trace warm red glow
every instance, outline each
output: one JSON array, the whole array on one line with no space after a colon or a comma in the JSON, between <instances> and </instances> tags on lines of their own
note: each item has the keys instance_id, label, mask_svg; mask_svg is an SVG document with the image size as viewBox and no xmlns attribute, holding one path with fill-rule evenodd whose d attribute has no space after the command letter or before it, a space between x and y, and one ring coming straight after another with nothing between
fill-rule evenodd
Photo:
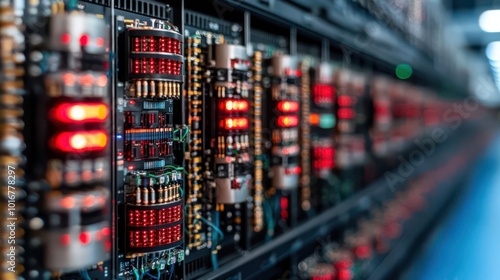
<instances>
[{"instance_id":1,"label":"warm red glow","mask_svg":"<svg viewBox=\"0 0 500 280\"><path fill-rule=\"evenodd\" d=\"M70 244L71 240L71 238L69 234L64 234L60 236L62 237L61 238L60 241L63 246L68 246Z\"/></svg>"},{"instance_id":2,"label":"warm red glow","mask_svg":"<svg viewBox=\"0 0 500 280\"><path fill-rule=\"evenodd\" d=\"M333 103L335 93L335 89L333 86L324 84L315 84L313 88L313 93L314 101L316 104L327 103Z\"/></svg>"},{"instance_id":3,"label":"warm red glow","mask_svg":"<svg viewBox=\"0 0 500 280\"><path fill-rule=\"evenodd\" d=\"M68 132L64 132L57 135L53 138L51 143L53 149L59 150L63 152L74 152L91 151L95 151L104 150L108 143L108 139L107 134L103 131L98 130L96 131L88 131Z\"/></svg>"},{"instance_id":4,"label":"warm red glow","mask_svg":"<svg viewBox=\"0 0 500 280\"><path fill-rule=\"evenodd\" d=\"M339 106L344 106L342 107L351 106L353 105L353 101L352 97L344 95L343 96L339 96L337 99L337 102Z\"/></svg>"},{"instance_id":5,"label":"warm red glow","mask_svg":"<svg viewBox=\"0 0 500 280\"><path fill-rule=\"evenodd\" d=\"M340 108L338 111L338 115L339 119L350 119L354 118L355 114L354 110L350 108Z\"/></svg>"},{"instance_id":6,"label":"warm red glow","mask_svg":"<svg viewBox=\"0 0 500 280\"><path fill-rule=\"evenodd\" d=\"M52 115L52 119L56 121L67 123L78 122L104 122L107 118L109 113L108 108L105 104L99 103L62 103L55 108Z\"/></svg>"},{"instance_id":7,"label":"warm red glow","mask_svg":"<svg viewBox=\"0 0 500 280\"><path fill-rule=\"evenodd\" d=\"M76 82L76 78L74 74L70 73L65 73L62 77L62 78L64 85L69 86L74 86L75 82Z\"/></svg>"},{"instance_id":8,"label":"warm red glow","mask_svg":"<svg viewBox=\"0 0 500 280\"><path fill-rule=\"evenodd\" d=\"M89 232L84 232L80 233L79 239L83 246L84 245L85 245L89 244L91 240L91 236Z\"/></svg>"},{"instance_id":9,"label":"warm red glow","mask_svg":"<svg viewBox=\"0 0 500 280\"><path fill-rule=\"evenodd\" d=\"M294 101L279 101L277 105L278 110L279 110L284 113L293 113L298 111L299 109L299 103Z\"/></svg>"},{"instance_id":10,"label":"warm red glow","mask_svg":"<svg viewBox=\"0 0 500 280\"><path fill-rule=\"evenodd\" d=\"M98 84L96 85L100 87L104 87L108 84L107 83L108 80L106 75L102 75L98 77L96 83Z\"/></svg>"},{"instance_id":11,"label":"warm red glow","mask_svg":"<svg viewBox=\"0 0 500 280\"><path fill-rule=\"evenodd\" d=\"M94 82L94 76L91 74L86 74L81 76L80 75L79 81L81 85L86 86L92 86Z\"/></svg>"},{"instance_id":12,"label":"warm red glow","mask_svg":"<svg viewBox=\"0 0 500 280\"><path fill-rule=\"evenodd\" d=\"M247 112L249 108L248 101L246 100L230 99L226 99L224 100L220 100L219 103L219 109L222 111L230 113L233 112Z\"/></svg>"},{"instance_id":13,"label":"warm red glow","mask_svg":"<svg viewBox=\"0 0 500 280\"><path fill-rule=\"evenodd\" d=\"M75 205L75 199L72 197L64 197L66 198L61 199L60 203L63 208L70 209L74 207Z\"/></svg>"},{"instance_id":14,"label":"warm red glow","mask_svg":"<svg viewBox=\"0 0 500 280\"><path fill-rule=\"evenodd\" d=\"M104 45L104 39L100 37L99 36L96 40L96 45L99 47L103 47Z\"/></svg>"},{"instance_id":15,"label":"warm red glow","mask_svg":"<svg viewBox=\"0 0 500 280\"><path fill-rule=\"evenodd\" d=\"M277 125L279 127L284 127L282 128L293 127L298 126L299 121L297 116L280 116L279 118L278 116Z\"/></svg>"},{"instance_id":16,"label":"warm red glow","mask_svg":"<svg viewBox=\"0 0 500 280\"><path fill-rule=\"evenodd\" d=\"M86 34L82 34L79 40L81 46L83 47L87 46L90 40L90 37Z\"/></svg>"},{"instance_id":17,"label":"warm red glow","mask_svg":"<svg viewBox=\"0 0 500 280\"><path fill-rule=\"evenodd\" d=\"M101 234L104 236L106 236L110 235L110 228L108 227L106 227L101 230Z\"/></svg>"},{"instance_id":18,"label":"warm red glow","mask_svg":"<svg viewBox=\"0 0 500 280\"><path fill-rule=\"evenodd\" d=\"M69 44L71 40L71 38L70 34L66 33L65 33L61 35L60 40L62 44Z\"/></svg>"},{"instance_id":19,"label":"warm red glow","mask_svg":"<svg viewBox=\"0 0 500 280\"><path fill-rule=\"evenodd\" d=\"M310 116L310 124L314 126L318 125L320 120L320 118L318 114L316 114L312 113Z\"/></svg>"},{"instance_id":20,"label":"warm red glow","mask_svg":"<svg viewBox=\"0 0 500 280\"><path fill-rule=\"evenodd\" d=\"M290 168L286 168L285 170L285 174L289 175L300 174L301 172L301 167L294 167Z\"/></svg>"},{"instance_id":21,"label":"warm red glow","mask_svg":"<svg viewBox=\"0 0 500 280\"><path fill-rule=\"evenodd\" d=\"M248 129L248 119L243 117L238 117L240 118L228 118L222 119L220 123L220 127L225 129L228 130L241 130Z\"/></svg>"}]
</instances>

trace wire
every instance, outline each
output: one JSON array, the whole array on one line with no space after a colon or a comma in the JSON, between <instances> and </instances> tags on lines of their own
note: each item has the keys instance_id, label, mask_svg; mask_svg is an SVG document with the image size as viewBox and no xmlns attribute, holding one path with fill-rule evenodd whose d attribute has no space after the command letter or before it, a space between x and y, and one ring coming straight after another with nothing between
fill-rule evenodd
<instances>
[{"instance_id":1,"label":"wire","mask_svg":"<svg viewBox=\"0 0 500 280\"><path fill-rule=\"evenodd\" d=\"M176 263L172 263L170 267L170 273L169 280L171 280L173 276L174 272L174 264Z\"/></svg>"},{"instance_id":2,"label":"wire","mask_svg":"<svg viewBox=\"0 0 500 280\"><path fill-rule=\"evenodd\" d=\"M159 279L159 275L158 277L156 276L154 276L148 272L145 274L153 279Z\"/></svg>"},{"instance_id":3,"label":"wire","mask_svg":"<svg viewBox=\"0 0 500 280\"><path fill-rule=\"evenodd\" d=\"M224 239L224 235L220 228L209 221L205 218L201 216L200 215L200 219L215 230L217 233L221 235L221 240L223 240Z\"/></svg>"},{"instance_id":4,"label":"wire","mask_svg":"<svg viewBox=\"0 0 500 280\"><path fill-rule=\"evenodd\" d=\"M85 280L91 280L91 278L87 270L80 270L79 272L81 277Z\"/></svg>"}]
</instances>

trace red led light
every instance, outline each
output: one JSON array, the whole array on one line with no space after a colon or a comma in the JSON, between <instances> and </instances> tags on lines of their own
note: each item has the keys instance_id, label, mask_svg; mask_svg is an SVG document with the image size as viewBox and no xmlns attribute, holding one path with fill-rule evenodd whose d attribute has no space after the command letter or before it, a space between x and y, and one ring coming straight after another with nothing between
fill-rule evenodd
<instances>
[{"instance_id":1,"label":"red led light","mask_svg":"<svg viewBox=\"0 0 500 280\"><path fill-rule=\"evenodd\" d=\"M104 39L100 37L99 36L96 40L96 46L101 47L105 46L104 45Z\"/></svg>"},{"instance_id":2,"label":"red led light","mask_svg":"<svg viewBox=\"0 0 500 280\"><path fill-rule=\"evenodd\" d=\"M82 244L82 245L86 245L90 243L91 239L91 236L89 232L82 232L81 234L80 232L79 239Z\"/></svg>"},{"instance_id":3,"label":"red led light","mask_svg":"<svg viewBox=\"0 0 500 280\"><path fill-rule=\"evenodd\" d=\"M66 33L63 33L60 38L61 43L64 44L69 44L71 40L71 38L70 34Z\"/></svg>"},{"instance_id":4,"label":"red led light","mask_svg":"<svg viewBox=\"0 0 500 280\"><path fill-rule=\"evenodd\" d=\"M370 257L371 255L371 249L370 247L366 245L362 245L355 248L354 252L357 258L360 259L366 259Z\"/></svg>"},{"instance_id":5,"label":"red led light","mask_svg":"<svg viewBox=\"0 0 500 280\"><path fill-rule=\"evenodd\" d=\"M344 106L342 107L351 106L353 105L353 101L352 97L344 95L343 96L339 96L337 99L337 102L339 106Z\"/></svg>"},{"instance_id":6,"label":"red led light","mask_svg":"<svg viewBox=\"0 0 500 280\"><path fill-rule=\"evenodd\" d=\"M285 127L283 128L292 127L298 126L299 120L297 116L280 116L279 118L278 116L277 125L279 127Z\"/></svg>"},{"instance_id":7,"label":"red led light","mask_svg":"<svg viewBox=\"0 0 500 280\"><path fill-rule=\"evenodd\" d=\"M314 101L316 104L327 103L333 103L333 101L335 93L335 89L334 87L330 85L321 84L318 84L314 85L313 90Z\"/></svg>"},{"instance_id":8,"label":"red led light","mask_svg":"<svg viewBox=\"0 0 500 280\"><path fill-rule=\"evenodd\" d=\"M61 240L60 238L61 245L66 246L68 246L71 242L71 238L69 234L65 234L61 235Z\"/></svg>"},{"instance_id":9,"label":"red led light","mask_svg":"<svg viewBox=\"0 0 500 280\"><path fill-rule=\"evenodd\" d=\"M288 175L300 174L301 172L301 167L293 167L291 168L285 168L285 174Z\"/></svg>"},{"instance_id":10,"label":"red led light","mask_svg":"<svg viewBox=\"0 0 500 280\"><path fill-rule=\"evenodd\" d=\"M106 227L101 230L101 234L104 236L106 236L110 235L110 228L108 227Z\"/></svg>"},{"instance_id":11,"label":"red led light","mask_svg":"<svg viewBox=\"0 0 500 280\"><path fill-rule=\"evenodd\" d=\"M248 129L248 119L246 118L240 117L238 118L226 118L221 120L220 123L220 127L225 129L228 130L243 130Z\"/></svg>"},{"instance_id":12,"label":"red led light","mask_svg":"<svg viewBox=\"0 0 500 280\"><path fill-rule=\"evenodd\" d=\"M277 105L278 110L284 113L293 113L298 111L299 109L299 103L294 101L279 101Z\"/></svg>"},{"instance_id":13,"label":"red led light","mask_svg":"<svg viewBox=\"0 0 500 280\"><path fill-rule=\"evenodd\" d=\"M105 104L99 103L62 103L56 107L53 111L52 115L52 119L56 121L65 123L80 122L103 122L107 119L108 115L108 108Z\"/></svg>"},{"instance_id":14,"label":"red led light","mask_svg":"<svg viewBox=\"0 0 500 280\"><path fill-rule=\"evenodd\" d=\"M104 150L108 143L108 139L107 134L103 131L98 130L96 131L88 131L68 132L64 132L57 135L52 139L51 145L53 149L59 150L63 152L74 152L91 151L95 151Z\"/></svg>"},{"instance_id":15,"label":"red led light","mask_svg":"<svg viewBox=\"0 0 500 280\"><path fill-rule=\"evenodd\" d=\"M219 103L219 109L222 111L230 113L231 112L247 112L249 107L248 105L248 101L244 100L231 99L227 99L225 100L220 100Z\"/></svg>"},{"instance_id":16,"label":"red led light","mask_svg":"<svg viewBox=\"0 0 500 280\"><path fill-rule=\"evenodd\" d=\"M90 37L86 34L82 34L79 40L80 45L83 47L87 46L90 40Z\"/></svg>"},{"instance_id":17,"label":"red led light","mask_svg":"<svg viewBox=\"0 0 500 280\"><path fill-rule=\"evenodd\" d=\"M75 199L72 197L66 197L62 199L61 199L60 203L63 208L70 209L74 207L76 203L75 204Z\"/></svg>"},{"instance_id":18,"label":"red led light","mask_svg":"<svg viewBox=\"0 0 500 280\"><path fill-rule=\"evenodd\" d=\"M353 119L355 115L355 113L353 109L349 108L340 108L338 111L338 117L341 119Z\"/></svg>"}]
</instances>

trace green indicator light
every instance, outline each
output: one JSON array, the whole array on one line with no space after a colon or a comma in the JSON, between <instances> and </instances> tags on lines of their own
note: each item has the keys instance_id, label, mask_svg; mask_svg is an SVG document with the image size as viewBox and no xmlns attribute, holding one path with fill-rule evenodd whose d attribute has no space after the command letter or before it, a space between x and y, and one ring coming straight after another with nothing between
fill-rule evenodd
<instances>
[{"instance_id":1,"label":"green indicator light","mask_svg":"<svg viewBox=\"0 0 500 280\"><path fill-rule=\"evenodd\" d=\"M323 128L324 129L329 129L334 127L335 125L335 118L333 114L322 114L320 118L319 127Z\"/></svg>"},{"instance_id":2,"label":"green indicator light","mask_svg":"<svg viewBox=\"0 0 500 280\"><path fill-rule=\"evenodd\" d=\"M403 79L402 80L410 78L413 72L412 68L410 65L406 64L399 64L396 68L395 73L396 71L396 75L399 79Z\"/></svg>"}]
</instances>

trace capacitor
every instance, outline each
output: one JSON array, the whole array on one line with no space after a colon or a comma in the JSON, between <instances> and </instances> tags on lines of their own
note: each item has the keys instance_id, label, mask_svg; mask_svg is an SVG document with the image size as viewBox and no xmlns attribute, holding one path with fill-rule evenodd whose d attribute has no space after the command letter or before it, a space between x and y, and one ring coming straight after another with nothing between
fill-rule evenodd
<instances>
[{"instance_id":1,"label":"capacitor","mask_svg":"<svg viewBox=\"0 0 500 280\"><path fill-rule=\"evenodd\" d=\"M151 185L149 188L150 198L150 202L151 204L155 204L156 202L156 193L153 187Z\"/></svg>"},{"instance_id":2,"label":"capacitor","mask_svg":"<svg viewBox=\"0 0 500 280\"><path fill-rule=\"evenodd\" d=\"M135 189L135 193L136 193L135 198L136 200L135 199L136 204L141 204L142 202L141 193L141 189L138 185Z\"/></svg>"},{"instance_id":3,"label":"capacitor","mask_svg":"<svg viewBox=\"0 0 500 280\"><path fill-rule=\"evenodd\" d=\"M143 196L144 201L143 202L144 205L148 205L149 203L149 199L148 201L149 195L149 191L147 186L144 186L142 190Z\"/></svg>"},{"instance_id":4,"label":"capacitor","mask_svg":"<svg viewBox=\"0 0 500 280\"><path fill-rule=\"evenodd\" d=\"M164 201L164 192L163 187L162 185L158 185L158 203L163 203Z\"/></svg>"}]
</instances>

